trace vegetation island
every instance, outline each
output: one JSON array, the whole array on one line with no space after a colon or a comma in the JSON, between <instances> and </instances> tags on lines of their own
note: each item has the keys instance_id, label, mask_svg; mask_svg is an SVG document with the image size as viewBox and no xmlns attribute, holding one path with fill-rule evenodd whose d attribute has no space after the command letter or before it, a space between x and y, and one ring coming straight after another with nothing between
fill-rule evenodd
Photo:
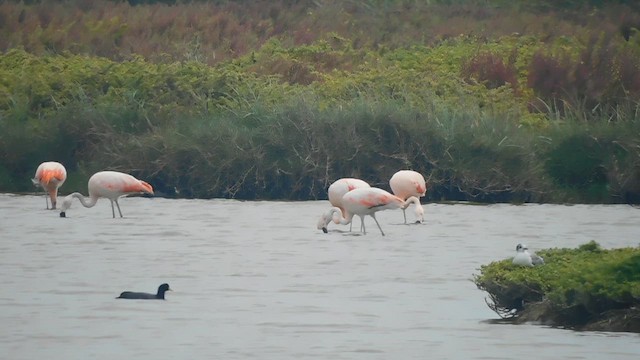
<instances>
[{"instance_id":1,"label":"vegetation island","mask_svg":"<svg viewBox=\"0 0 640 360\"><path fill-rule=\"evenodd\" d=\"M579 330L640 332L640 247L605 250L593 241L573 249L549 249L537 252L544 260L545 264L531 267L515 266L510 259L490 263L481 267L480 273L473 277L478 288L489 293L488 306L502 317L516 323L528 322Z\"/></svg>"}]
</instances>

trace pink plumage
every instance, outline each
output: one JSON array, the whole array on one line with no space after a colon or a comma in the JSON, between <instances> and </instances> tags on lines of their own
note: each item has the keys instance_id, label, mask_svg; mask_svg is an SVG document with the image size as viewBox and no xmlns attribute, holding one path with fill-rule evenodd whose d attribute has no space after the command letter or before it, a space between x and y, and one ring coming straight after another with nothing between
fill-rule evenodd
<instances>
[{"instance_id":1,"label":"pink plumage","mask_svg":"<svg viewBox=\"0 0 640 360\"><path fill-rule=\"evenodd\" d=\"M332 206L339 208L342 214L346 217L347 215L342 203L343 196L349 191L360 188L370 188L369 184L362 180L354 178L342 178L337 180L328 187L328 199ZM323 214L318 221L317 228L327 232L326 226L333 220L337 224L341 224L340 220L337 216L333 217L334 212L330 211ZM343 222L342 225L350 224L351 217L349 219L349 223Z\"/></svg>"},{"instance_id":2,"label":"pink plumage","mask_svg":"<svg viewBox=\"0 0 640 360\"><path fill-rule=\"evenodd\" d=\"M47 204L47 209L49 209L48 200L50 198L52 205L51 209L56 209L58 190L66 180L67 175L65 167L60 163L51 161L49 162L44 162L39 165L32 181L35 185L39 185L48 193Z\"/></svg>"},{"instance_id":3,"label":"pink plumage","mask_svg":"<svg viewBox=\"0 0 640 360\"><path fill-rule=\"evenodd\" d=\"M427 187L426 186L426 182L424 178L420 173L410 170L400 170L392 176L389 182L392 192L397 196L404 200L409 200L415 204L415 211L417 219L417 222L422 223L424 215L424 210L420 203L420 197L425 196ZM405 224L407 224L405 208L403 212Z\"/></svg>"},{"instance_id":4,"label":"pink plumage","mask_svg":"<svg viewBox=\"0 0 640 360\"><path fill-rule=\"evenodd\" d=\"M115 215L114 202L118 210L121 218L123 217L118 202L119 198L125 196L138 193L144 193L153 194L153 189L151 185L128 174L112 171L102 171L95 174L88 180L89 200L80 193L76 192L69 195L64 199L61 209L60 217L66 217L66 210L70 208L73 198L78 198L84 207L93 207L99 198L108 198L111 202L112 214L115 219Z\"/></svg>"}]
</instances>

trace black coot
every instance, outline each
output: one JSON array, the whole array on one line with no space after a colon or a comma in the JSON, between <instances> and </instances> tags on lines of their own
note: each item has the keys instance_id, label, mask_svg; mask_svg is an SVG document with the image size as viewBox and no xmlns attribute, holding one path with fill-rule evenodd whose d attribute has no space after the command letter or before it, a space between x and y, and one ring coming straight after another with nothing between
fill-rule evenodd
<instances>
[{"instance_id":1,"label":"black coot","mask_svg":"<svg viewBox=\"0 0 640 360\"><path fill-rule=\"evenodd\" d=\"M136 292L126 291L121 293L117 299L156 299L165 300L165 292L171 290L168 284L164 283L164 284L160 285L157 291L157 294L146 293L140 292Z\"/></svg>"}]
</instances>

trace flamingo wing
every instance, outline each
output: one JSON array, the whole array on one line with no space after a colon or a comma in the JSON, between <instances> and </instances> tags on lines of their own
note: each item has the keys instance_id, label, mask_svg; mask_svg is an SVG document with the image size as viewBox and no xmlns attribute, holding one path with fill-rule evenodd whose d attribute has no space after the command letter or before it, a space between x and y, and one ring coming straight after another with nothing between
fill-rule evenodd
<instances>
[{"instance_id":1,"label":"flamingo wing","mask_svg":"<svg viewBox=\"0 0 640 360\"><path fill-rule=\"evenodd\" d=\"M151 185L128 174L112 171L104 171L94 174L89 181L89 192L94 195L111 199L115 199L121 196L137 193L148 193L153 194L153 189Z\"/></svg>"},{"instance_id":2,"label":"flamingo wing","mask_svg":"<svg viewBox=\"0 0 640 360\"><path fill-rule=\"evenodd\" d=\"M404 204L403 200L396 196L391 194L384 190L377 188L363 188L353 190L344 195L343 200L343 204L348 211L355 214L368 214L380 210L400 208Z\"/></svg>"},{"instance_id":3,"label":"flamingo wing","mask_svg":"<svg viewBox=\"0 0 640 360\"><path fill-rule=\"evenodd\" d=\"M66 179L67 174L65 168L62 164L55 162L47 162L40 164L36 171L35 178L43 187L47 187L50 184L57 186L61 185Z\"/></svg>"},{"instance_id":4,"label":"flamingo wing","mask_svg":"<svg viewBox=\"0 0 640 360\"><path fill-rule=\"evenodd\" d=\"M412 196L421 197L426 195L426 182L420 173L410 170L400 170L393 175L389 182L391 188L394 194L402 199L406 199Z\"/></svg>"}]
</instances>

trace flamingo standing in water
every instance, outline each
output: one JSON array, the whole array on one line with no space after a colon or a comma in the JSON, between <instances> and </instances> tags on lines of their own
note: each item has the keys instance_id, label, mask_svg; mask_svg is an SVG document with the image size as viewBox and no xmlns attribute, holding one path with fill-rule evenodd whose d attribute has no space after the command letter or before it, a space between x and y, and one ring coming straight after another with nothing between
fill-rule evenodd
<instances>
[{"instance_id":1,"label":"flamingo standing in water","mask_svg":"<svg viewBox=\"0 0 640 360\"><path fill-rule=\"evenodd\" d=\"M111 201L112 213L114 219L115 217L114 202L117 207L120 215L123 218L118 202L118 198L133 194L142 193L154 194L153 189L151 185L128 174L112 171L103 171L93 174L88 182L89 195L88 199L78 192L72 193L64 198L61 208L60 217L66 217L66 210L70 208L72 203L73 198L78 198L83 206L89 208L94 206L97 202L99 198L106 198Z\"/></svg>"},{"instance_id":2,"label":"flamingo standing in water","mask_svg":"<svg viewBox=\"0 0 640 360\"><path fill-rule=\"evenodd\" d=\"M49 209L49 199L51 199L51 209L56 209L57 201L58 189L65 182L67 175L65 167L60 163L50 161L52 162L44 162L39 165L36 171L35 176L32 180L35 186L40 186L48 193L48 197L45 197L46 201L46 208Z\"/></svg>"},{"instance_id":3,"label":"flamingo standing in water","mask_svg":"<svg viewBox=\"0 0 640 360\"><path fill-rule=\"evenodd\" d=\"M330 211L331 215L337 214L341 223L349 223L352 219L354 215L358 215L361 219L361 231L366 234L364 219L365 215L370 215L376 223L383 236L385 235L378 222L375 216L375 212L390 209L405 208L410 203L404 201L400 198L382 189L372 187L368 188L361 188L352 190L343 195L342 204L346 212L346 216L339 207L333 207ZM326 227L322 230L326 232Z\"/></svg>"},{"instance_id":4,"label":"flamingo standing in water","mask_svg":"<svg viewBox=\"0 0 640 360\"><path fill-rule=\"evenodd\" d=\"M415 205L415 211L417 219L415 223L422 223L424 220L424 210L420 202L419 198L425 196L426 192L426 183L424 177L418 172L410 170L400 170L392 176L389 182L392 192L397 196L404 200L411 200ZM405 225L407 223L406 214L406 208L403 208L404 221ZM415 199L411 199L411 197L415 197Z\"/></svg>"},{"instance_id":5,"label":"flamingo standing in water","mask_svg":"<svg viewBox=\"0 0 640 360\"><path fill-rule=\"evenodd\" d=\"M370 188L370 185L366 182L362 180L354 178L342 178L337 180L328 187L328 198L332 206L339 208L344 217L340 220L337 216L333 217L334 213L331 209L326 213L322 215L318 222L317 227L318 229L322 229L326 234L327 231L327 226L332 220L337 224L351 224L351 217L348 221L344 218L348 216L342 203L343 196L349 191L360 188Z\"/></svg>"}]
</instances>

